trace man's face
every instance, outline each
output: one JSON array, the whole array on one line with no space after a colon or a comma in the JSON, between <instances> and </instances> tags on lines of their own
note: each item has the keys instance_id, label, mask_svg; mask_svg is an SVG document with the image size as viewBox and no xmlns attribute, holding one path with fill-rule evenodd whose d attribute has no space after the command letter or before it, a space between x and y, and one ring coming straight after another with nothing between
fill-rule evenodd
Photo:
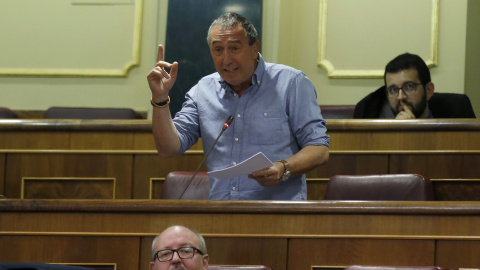
<instances>
[{"instance_id":1,"label":"man's face","mask_svg":"<svg viewBox=\"0 0 480 270\"><path fill-rule=\"evenodd\" d=\"M239 24L231 28L212 27L210 34L210 50L215 67L217 71L227 83L231 85L232 89L237 92L245 91L251 84L251 80L257 65L257 61L259 46L259 41L255 42L252 46L248 45L248 41L246 37L245 32L242 26Z\"/></svg>"},{"instance_id":2,"label":"man's face","mask_svg":"<svg viewBox=\"0 0 480 270\"><path fill-rule=\"evenodd\" d=\"M426 89L420 84L416 86L416 91L407 95L403 90L399 90L398 96L392 97L387 94L388 100L392 111L397 118L398 119L400 115L410 112L415 116L411 118L427 118L428 114L428 101L433 93L433 88L430 92L430 87L433 87L433 83L430 82L427 86L428 90ZM399 88L403 87L405 83L411 82L416 83L420 83L417 70L413 68L403 70L397 73L387 73L385 78L386 82L386 86L387 90L390 86L395 86ZM407 117L402 119L408 119Z\"/></svg>"},{"instance_id":3,"label":"man's face","mask_svg":"<svg viewBox=\"0 0 480 270\"><path fill-rule=\"evenodd\" d=\"M192 246L200 249L198 236L188 229L180 226L174 226L176 227L171 227L164 231L157 240L155 244L155 252L164 249L177 249L183 247ZM156 259L150 263L150 270L207 270L208 266L208 254L202 255L196 251L192 259L183 259L179 258L178 253L174 251L173 257L171 261L160 262Z\"/></svg>"}]
</instances>

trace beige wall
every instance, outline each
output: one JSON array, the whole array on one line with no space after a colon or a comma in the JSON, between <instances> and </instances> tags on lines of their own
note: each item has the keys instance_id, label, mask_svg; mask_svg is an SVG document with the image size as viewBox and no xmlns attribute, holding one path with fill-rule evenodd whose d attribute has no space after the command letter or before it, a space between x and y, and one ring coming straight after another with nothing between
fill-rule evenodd
<instances>
[{"instance_id":1,"label":"beige wall","mask_svg":"<svg viewBox=\"0 0 480 270\"><path fill-rule=\"evenodd\" d=\"M465 82L465 92L470 98L477 116L480 117L480 66L480 29L479 31L480 23L480 1L470 0L468 4L467 23L468 21L467 30L466 59Z\"/></svg>"},{"instance_id":2,"label":"beige wall","mask_svg":"<svg viewBox=\"0 0 480 270\"><path fill-rule=\"evenodd\" d=\"M278 62L284 63L303 70L311 79L317 88L320 104L354 104L363 97L383 84L383 79L332 79L328 77L325 69L317 66L317 39L319 15L319 1L301 0L283 0L282 4L281 15ZM467 1L462 0L440 0L439 21L438 66L431 68L432 79L437 85L436 91L447 92L464 93L464 88L466 23ZM403 18L413 20L419 16L427 16L431 14L420 13L412 9L412 13ZM357 58L350 58L354 66L368 65L363 62L364 55ZM393 57L406 50L391 51L389 47L380 46L378 50L392 53ZM359 29L355 31L370 31L374 36L376 32L381 33L382 24L377 26L381 29ZM367 56L373 59L385 52L378 52L366 51ZM382 42L382 36L371 38L372 46ZM397 14L391 10L377 10L376 12L388 13L401 18L402 14ZM362 1L352 1L352 5L357 5L358 11L362 12ZM412 35L408 32L397 34L406 38ZM345 18L345 24L355 25L355 23ZM338 14L328 14L333 17ZM357 44L352 44L353 50ZM386 61L381 68L385 67Z\"/></svg>"},{"instance_id":3,"label":"beige wall","mask_svg":"<svg viewBox=\"0 0 480 270\"><path fill-rule=\"evenodd\" d=\"M142 38L140 44L140 65L130 69L127 77L93 77L71 76L0 76L0 106L5 106L17 110L44 110L51 106L129 107L139 111L145 111L150 108L149 101L150 96L145 77L156 59L157 29L157 21L161 23L163 29L166 22L158 18L159 5L165 5L164 1L158 1L144 0ZM26 15L22 15L27 21L21 24L7 24L15 31L10 31L14 35L40 23L45 24L36 28L49 38L50 43L37 43L35 37L28 41L43 48L35 48L39 53L36 58L48 63L50 56L43 53L50 46L56 46L63 39L70 35L62 34L52 37L52 33L67 33L74 29L79 32L72 36L81 45L77 48L73 48L67 56L72 58L57 64L66 65L71 62L74 67L77 61L83 61L84 55L77 50L97 44L100 49L104 49L108 45L99 42L109 42L110 36L105 41L100 34L105 35L110 30L117 35L124 35L124 41L110 47L118 47L132 54L131 41L131 32L134 14L132 9L118 9L114 6L104 5L71 5L76 2L99 3L117 2L134 3L130 0L27 0L23 1L5 0L2 4L8 5L9 9L0 9L0 20L6 20L17 15L7 12L17 6L22 6ZM103 53L93 60L83 64L86 70L98 68L122 68L132 57L126 54L120 62L109 63L110 55ZM73 16L77 14L79 18L65 18L59 22L57 18L37 20L37 16L45 16L45 10L55 14L69 9L59 2L68 3L71 7ZM107 24L94 27L87 21L96 20L100 17L111 18L120 18L113 27ZM38 60L35 65L26 60L20 58L18 66L35 69L40 65ZM86 21L77 24L88 26L81 29L70 27L70 23L82 18ZM30 51L20 47L13 52L19 55ZM32 2L42 2L42 6L31 7ZM5 62L0 60L0 68L5 68ZM0 29L3 44L6 39ZM116 32L116 28L130 30ZM82 38L91 36L96 38ZM57 49L67 49L58 47Z\"/></svg>"},{"instance_id":4,"label":"beige wall","mask_svg":"<svg viewBox=\"0 0 480 270\"><path fill-rule=\"evenodd\" d=\"M0 105L19 110L43 110L52 106L129 107L139 111L148 111L150 94L145 78L156 58L156 44L165 42L167 0L144 0L142 36L140 44L140 65L131 69L126 77L82 77L0 76ZM283 63L303 70L316 86L320 105L353 104L383 84L383 79L335 79L329 78L326 70L318 65L320 5L321 1L305 0L264 0L263 23L263 37L262 52L267 61ZM478 83L478 76L468 74L478 73L479 53L471 47L466 52L466 44L478 44L478 35L476 40L467 37L467 22L470 34L479 32L480 25L472 13L467 11L468 0L440 0L439 17L438 66L431 68L433 80L437 86L436 91L462 93L467 89L469 96L478 98L479 94L472 91ZM9 34L24 30L30 24L39 24L33 13L25 24L11 24ZM408 15L398 14L389 10L383 9L376 11L411 20L418 16L425 16L424 11L418 13L414 10ZM64 19L56 31L72 31L68 25L72 20ZM51 36L52 31L46 31L52 44L59 43L66 35ZM366 65L366 61L361 58L350 57L349 61L356 66ZM361 14L362 1L372 4L375 0L351 0L351 5L357 5ZM80 40L79 41L82 48L92 46L92 40ZM1 3L9 2L19 5L38 0L19 1L7 0ZM378 25L379 29L364 29L370 33L383 33L382 25ZM379 55L392 54L390 47L378 50ZM0 20L5 21L15 14L3 14L0 10ZM89 27L88 31L104 33L104 28ZM43 0L45 9L52 9L51 0ZM29 61L18 61L20 66L29 67ZM361 56L374 58L378 56L370 52ZM372 40L376 45L382 41L380 36ZM72 53L72 61L83 56ZM107 8L102 5L96 5L99 12ZM474 109L480 114L479 102L472 102L478 106ZM130 0L116 0L122 2L133 2ZM347 24L356 23L345 19ZM89 2L85 0L76 0L76 2ZM398 35L409 36L409 32ZM48 56L43 60L48 63ZM107 64L115 61L106 60ZM46 47L46 43L39 44ZM329 32L334 37L335 33Z\"/></svg>"}]
</instances>

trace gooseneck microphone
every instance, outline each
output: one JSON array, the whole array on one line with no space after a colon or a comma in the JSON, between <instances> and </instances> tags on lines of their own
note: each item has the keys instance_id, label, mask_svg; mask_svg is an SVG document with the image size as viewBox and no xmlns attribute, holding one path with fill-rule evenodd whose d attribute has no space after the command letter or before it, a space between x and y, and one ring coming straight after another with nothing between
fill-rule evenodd
<instances>
[{"instance_id":1,"label":"gooseneck microphone","mask_svg":"<svg viewBox=\"0 0 480 270\"><path fill-rule=\"evenodd\" d=\"M179 198L180 199L181 199L193 180L200 168L208 157L210 153L211 152L218 141L220 137L223 133L230 125L233 120L234 119L232 115L230 115L225 122L223 126L221 131L217 137L215 141L209 150L206 154L194 173L188 181L186 186L182 192Z\"/></svg>"}]
</instances>

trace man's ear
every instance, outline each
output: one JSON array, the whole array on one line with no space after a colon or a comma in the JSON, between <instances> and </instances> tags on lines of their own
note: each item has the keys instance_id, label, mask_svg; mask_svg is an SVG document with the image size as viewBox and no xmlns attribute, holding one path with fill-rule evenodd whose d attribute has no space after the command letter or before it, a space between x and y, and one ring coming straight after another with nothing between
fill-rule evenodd
<instances>
[{"instance_id":1,"label":"man's ear","mask_svg":"<svg viewBox=\"0 0 480 270\"><path fill-rule=\"evenodd\" d=\"M206 254L204 255L202 261L203 259L203 268L204 270L208 270L208 266L209 258L208 254Z\"/></svg>"},{"instance_id":2,"label":"man's ear","mask_svg":"<svg viewBox=\"0 0 480 270\"><path fill-rule=\"evenodd\" d=\"M258 55L260 45L260 41L258 39L253 45L252 43L252 47L253 51L252 49L253 56L255 59L259 56Z\"/></svg>"},{"instance_id":3,"label":"man's ear","mask_svg":"<svg viewBox=\"0 0 480 270\"><path fill-rule=\"evenodd\" d=\"M433 82L429 82L426 86L426 87L425 91L426 89L427 100L431 100L429 99L433 96L435 87Z\"/></svg>"},{"instance_id":4,"label":"man's ear","mask_svg":"<svg viewBox=\"0 0 480 270\"><path fill-rule=\"evenodd\" d=\"M155 262L150 262L149 267L150 270L154 270L154 266Z\"/></svg>"}]
</instances>

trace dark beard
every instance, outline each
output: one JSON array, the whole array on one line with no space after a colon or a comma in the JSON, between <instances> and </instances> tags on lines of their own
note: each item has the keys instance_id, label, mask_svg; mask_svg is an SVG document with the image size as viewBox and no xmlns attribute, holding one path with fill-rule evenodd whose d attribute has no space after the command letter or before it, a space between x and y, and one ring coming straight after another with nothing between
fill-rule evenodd
<instances>
[{"instance_id":1,"label":"dark beard","mask_svg":"<svg viewBox=\"0 0 480 270\"><path fill-rule=\"evenodd\" d=\"M414 114L416 119L417 119L422 116L428 104L426 91L424 91L424 96L423 94L422 98L417 107L412 107L412 111Z\"/></svg>"}]
</instances>

